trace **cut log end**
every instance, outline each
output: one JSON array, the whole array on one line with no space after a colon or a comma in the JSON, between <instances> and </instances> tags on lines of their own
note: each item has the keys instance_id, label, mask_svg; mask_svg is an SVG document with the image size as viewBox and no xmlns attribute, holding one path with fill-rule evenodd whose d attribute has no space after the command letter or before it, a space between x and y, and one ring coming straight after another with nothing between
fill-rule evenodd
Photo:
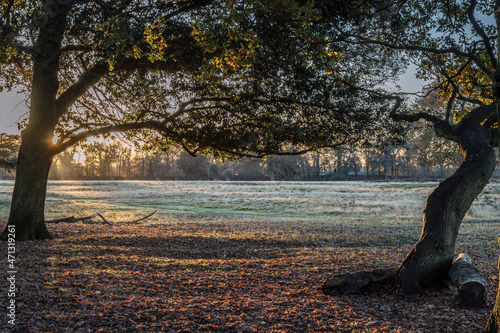
<instances>
[{"instance_id":1,"label":"cut log end","mask_svg":"<svg viewBox=\"0 0 500 333\"><path fill-rule=\"evenodd\" d=\"M468 282L460 286L458 290L458 296L461 304L470 307L483 307L486 303L486 287L483 283L479 282Z\"/></svg>"}]
</instances>

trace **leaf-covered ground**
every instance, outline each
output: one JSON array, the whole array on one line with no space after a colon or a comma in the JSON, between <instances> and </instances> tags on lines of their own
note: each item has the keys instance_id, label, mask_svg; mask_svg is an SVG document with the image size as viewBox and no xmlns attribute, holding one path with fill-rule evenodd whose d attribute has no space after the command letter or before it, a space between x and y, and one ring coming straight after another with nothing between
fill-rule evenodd
<instances>
[{"instance_id":1,"label":"leaf-covered ground","mask_svg":"<svg viewBox=\"0 0 500 333\"><path fill-rule=\"evenodd\" d=\"M383 216L347 218L333 215L329 218L220 215L205 213L178 213L160 212L152 218L138 224L118 223L112 226L78 223L48 225L55 240L20 242L16 244L17 332L481 332L493 306L498 283L496 265L498 246L492 236L498 234L498 221L469 219L464 222L457 250L468 252L490 285L488 306L478 309L462 308L453 295L441 292L423 296L401 297L389 290L365 295L325 296L317 288L332 274L394 266L400 263L418 237L420 223L418 218L399 219L397 223ZM114 221L137 218L141 212L135 212L136 216L107 213L106 217ZM0 325L0 332L14 332L4 316ZM91 202L88 209L105 208L105 203ZM1 295L0 306L6 310L8 298ZM2 291L6 295L6 279L2 278Z\"/></svg>"}]
</instances>

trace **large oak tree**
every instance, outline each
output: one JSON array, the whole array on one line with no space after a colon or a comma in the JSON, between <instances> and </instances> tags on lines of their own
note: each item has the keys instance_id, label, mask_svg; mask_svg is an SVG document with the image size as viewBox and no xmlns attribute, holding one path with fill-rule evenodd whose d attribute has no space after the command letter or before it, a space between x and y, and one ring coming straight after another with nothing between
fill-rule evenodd
<instances>
[{"instance_id":1,"label":"large oak tree","mask_svg":"<svg viewBox=\"0 0 500 333\"><path fill-rule=\"evenodd\" d=\"M91 137L122 133L151 148L166 149L172 144L178 144L191 154L211 152L216 156L261 156L286 150L293 153L328 146L333 147L366 137L375 142L382 134L376 131L387 108L383 100L362 103L358 92L338 82L357 80L357 72L348 69L354 64L328 46L316 42L320 36L313 28L320 12L309 1L113 0L9 0L0 3L0 74L2 88L24 87L30 92L29 117L23 131L17 163L17 173L8 224L16 226L16 240L51 238L43 219L48 172L56 155ZM372 70L392 74L396 65L379 56L373 58Z\"/></svg>"}]
</instances>

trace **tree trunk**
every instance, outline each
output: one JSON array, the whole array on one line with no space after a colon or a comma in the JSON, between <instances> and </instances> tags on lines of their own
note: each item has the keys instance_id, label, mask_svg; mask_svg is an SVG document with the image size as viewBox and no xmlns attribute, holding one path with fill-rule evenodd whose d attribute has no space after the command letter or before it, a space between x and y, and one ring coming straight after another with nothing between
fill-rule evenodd
<instances>
[{"instance_id":1,"label":"tree trunk","mask_svg":"<svg viewBox=\"0 0 500 333\"><path fill-rule=\"evenodd\" d=\"M490 315L489 319L483 332L486 333L496 333L500 332L500 292L497 292L496 301L495 307L493 309ZM498 265L498 269L500 272L500 260L499 258ZM499 244L500 242L500 235L499 237Z\"/></svg>"},{"instance_id":2,"label":"tree trunk","mask_svg":"<svg viewBox=\"0 0 500 333\"><path fill-rule=\"evenodd\" d=\"M428 198L423 217L423 227L420 239L401 265L396 286L402 294L423 293L425 289L430 289L442 286L453 260L455 245L459 227L463 218L474 200L481 192L488 182L495 168L496 160L494 149L488 143L487 135L481 132L480 126L472 126L460 130L460 147L464 157L464 161L456 172L442 182L438 186Z\"/></svg>"},{"instance_id":3,"label":"tree trunk","mask_svg":"<svg viewBox=\"0 0 500 333\"><path fill-rule=\"evenodd\" d=\"M24 133L23 136L17 162L16 177L8 225L15 225L16 240L48 239L52 238L46 227L44 213L47 183L49 173L53 158L49 148L38 136L33 137ZM7 235L7 227L1 236L4 240Z\"/></svg>"},{"instance_id":4,"label":"tree trunk","mask_svg":"<svg viewBox=\"0 0 500 333\"><path fill-rule=\"evenodd\" d=\"M32 83L30 113L27 127L23 130L21 144L17 162L16 177L8 225L15 225L16 240L43 239L50 239L51 237L45 225L44 210L48 176L53 159L56 153L52 142L55 128L61 113L57 108L57 94L59 87L58 73L61 43L63 36L67 13L70 9L70 2L61 3L54 12L48 3L44 4L42 10L51 18L42 23L34 46L33 61L33 79ZM0 238L5 240L8 231L6 227Z\"/></svg>"}]
</instances>

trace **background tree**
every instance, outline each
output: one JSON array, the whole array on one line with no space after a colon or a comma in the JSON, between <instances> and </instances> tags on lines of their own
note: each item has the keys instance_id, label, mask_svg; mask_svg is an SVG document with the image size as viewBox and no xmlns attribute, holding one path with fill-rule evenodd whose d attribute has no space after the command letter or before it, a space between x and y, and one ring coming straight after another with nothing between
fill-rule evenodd
<instances>
[{"instance_id":1,"label":"background tree","mask_svg":"<svg viewBox=\"0 0 500 333\"><path fill-rule=\"evenodd\" d=\"M242 158L239 162L235 167L235 173L239 180L260 180L264 179L264 163L262 160L254 158Z\"/></svg>"},{"instance_id":2,"label":"background tree","mask_svg":"<svg viewBox=\"0 0 500 333\"><path fill-rule=\"evenodd\" d=\"M207 179L208 175L208 170L209 162L207 157L203 155L199 155L195 157L191 156L188 153L184 152L179 156L177 163L179 168L184 174L188 179Z\"/></svg>"},{"instance_id":3,"label":"background tree","mask_svg":"<svg viewBox=\"0 0 500 333\"><path fill-rule=\"evenodd\" d=\"M208 175L208 179L211 180L217 179L220 175L220 172L218 164L214 163L210 163L208 166L207 175Z\"/></svg>"},{"instance_id":4,"label":"background tree","mask_svg":"<svg viewBox=\"0 0 500 333\"><path fill-rule=\"evenodd\" d=\"M80 169L77 163L74 159L75 152L70 150L62 153L56 156L55 160L50 170L49 177L53 179L65 180L66 179L76 179L81 178L84 174L78 174Z\"/></svg>"},{"instance_id":5,"label":"background tree","mask_svg":"<svg viewBox=\"0 0 500 333\"><path fill-rule=\"evenodd\" d=\"M229 169L224 169L221 174L222 179L225 180L233 180L235 176L233 169L231 169L227 168Z\"/></svg>"}]
</instances>

